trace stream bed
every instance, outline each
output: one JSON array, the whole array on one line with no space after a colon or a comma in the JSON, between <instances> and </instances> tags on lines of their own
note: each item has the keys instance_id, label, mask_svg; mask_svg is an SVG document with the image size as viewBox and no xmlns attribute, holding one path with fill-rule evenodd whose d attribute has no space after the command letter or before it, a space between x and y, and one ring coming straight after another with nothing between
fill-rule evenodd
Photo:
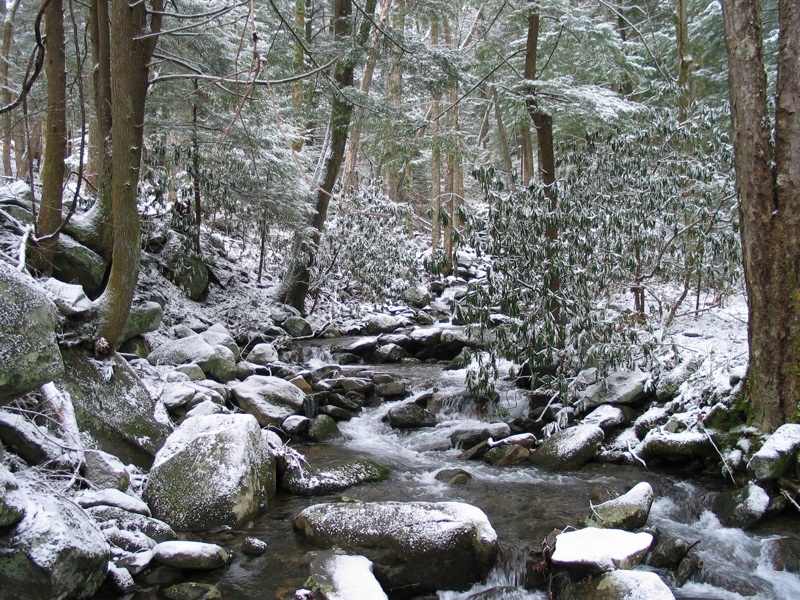
<instances>
[{"instance_id":1,"label":"stream bed","mask_svg":"<svg viewBox=\"0 0 800 600\"><path fill-rule=\"evenodd\" d=\"M727 485L722 479L685 479L680 473L666 474L631 466L591 463L572 473L547 473L532 466L494 467L478 461L459 460L460 451L450 448L449 436L454 430L477 426L480 416L445 407L439 414L437 427L414 430L392 430L382 419L394 402L386 402L338 425L344 437L331 443L295 446L316 469L344 460L369 458L392 469L388 481L357 486L336 494L309 498L279 493L268 510L243 529L199 536L230 549L234 557L224 572L209 573L206 581L217 584L226 600L291 599L309 575L302 556L313 548L293 531L293 518L307 506L349 498L362 501L463 501L483 509L497 532L501 548L500 557L488 581L467 592L439 591L441 600L464 600L476 592L496 586L512 586L520 591L514 598L547 598L545 589L525 590L529 570L536 567L531 555L541 551L543 541L550 532L576 526L589 511L592 498L623 494L643 480L652 484L656 499L647 524L663 534L695 542L703 566L697 581L672 590L678 599L730 599L787 600L800 598L800 577L787 571L774 571L767 557L775 540L786 537L800 544L798 521L794 515L768 521L751 532L722 527L708 507L709 496ZM445 371L440 364L392 364L373 367L405 380L415 395L431 390L463 391L465 371ZM500 391L502 412L513 417L527 411L522 391L511 388ZM442 468L463 468L474 477L464 485L451 485L435 480L434 474ZM268 542L269 552L259 557L244 556L240 550L244 537L256 537ZM670 586L675 585L670 573L659 573ZM310 358L311 366L319 366L319 358Z\"/></svg>"}]
</instances>

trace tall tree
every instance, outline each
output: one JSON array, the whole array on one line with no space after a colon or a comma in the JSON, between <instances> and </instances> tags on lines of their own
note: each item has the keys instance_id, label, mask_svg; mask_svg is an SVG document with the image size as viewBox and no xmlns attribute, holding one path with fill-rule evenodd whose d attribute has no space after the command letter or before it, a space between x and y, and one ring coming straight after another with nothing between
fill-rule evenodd
<instances>
[{"instance_id":1,"label":"tall tree","mask_svg":"<svg viewBox=\"0 0 800 600\"><path fill-rule=\"evenodd\" d=\"M2 59L0 59L0 84L2 88L2 97L3 105L8 105L12 99L12 92L9 82L9 65L14 32L16 14L20 5L20 0L12 0L5 3L2 37ZM2 115L4 141L2 155L3 174L9 177L12 176L11 157L11 143L15 136L15 129L20 129L14 125L12 112L8 111Z\"/></svg>"},{"instance_id":2,"label":"tall tree","mask_svg":"<svg viewBox=\"0 0 800 600\"><path fill-rule=\"evenodd\" d=\"M728 54L731 110L744 268L748 302L749 377L748 391L752 423L769 432L783 423L797 420L800 395L800 243L800 89L800 5L794 0L780 0L777 69L777 96L772 130L764 60L761 3L757 0L722 0L726 42Z\"/></svg>"}]
</instances>

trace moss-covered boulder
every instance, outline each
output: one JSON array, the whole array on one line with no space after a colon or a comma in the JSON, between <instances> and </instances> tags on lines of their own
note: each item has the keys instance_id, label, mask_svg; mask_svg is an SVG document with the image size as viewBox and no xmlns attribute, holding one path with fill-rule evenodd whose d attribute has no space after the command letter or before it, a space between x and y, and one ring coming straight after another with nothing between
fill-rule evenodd
<instances>
[{"instance_id":1,"label":"moss-covered boulder","mask_svg":"<svg viewBox=\"0 0 800 600\"><path fill-rule=\"evenodd\" d=\"M0 358L0 404L4 404L13 399L57 378L64 369L58 347L55 332L57 324L57 309L31 277L15 270L0 260Z\"/></svg>"},{"instance_id":2,"label":"moss-covered boulder","mask_svg":"<svg viewBox=\"0 0 800 600\"><path fill-rule=\"evenodd\" d=\"M160 327L163 309L157 302L149 301L143 302L135 302L132 306L121 340L125 341L148 332L155 331Z\"/></svg>"},{"instance_id":3,"label":"moss-covered boulder","mask_svg":"<svg viewBox=\"0 0 800 600\"><path fill-rule=\"evenodd\" d=\"M53 264L53 271L56 278L62 281L81 285L87 294L92 296L100 291L105 275L107 263L101 256L64 233L59 236Z\"/></svg>"},{"instance_id":4,"label":"moss-covered boulder","mask_svg":"<svg viewBox=\"0 0 800 600\"><path fill-rule=\"evenodd\" d=\"M153 399L128 363L117 354L103 361L97 360L78 349L64 349L62 353L65 369L62 384L71 396L80 428L90 433L103 450L120 458L123 462L136 464L145 468L149 466L155 454L165 442L171 430L162 407L160 413Z\"/></svg>"},{"instance_id":5,"label":"moss-covered boulder","mask_svg":"<svg viewBox=\"0 0 800 600\"><path fill-rule=\"evenodd\" d=\"M271 425L279 426L288 417L294 414L302 413L306 397L305 393L296 386L286 380L272 376L253 375L231 388L232 395L241 409L255 416L261 426L265 427Z\"/></svg>"},{"instance_id":6,"label":"moss-covered boulder","mask_svg":"<svg viewBox=\"0 0 800 600\"><path fill-rule=\"evenodd\" d=\"M534 465L549 470L576 470L596 456L604 439L604 431L596 425L579 425L556 433L543 442L531 455L530 460Z\"/></svg>"},{"instance_id":7,"label":"moss-covered boulder","mask_svg":"<svg viewBox=\"0 0 800 600\"><path fill-rule=\"evenodd\" d=\"M145 490L145 497L155 517L180 530L200 530L223 526L239 526L265 508L275 491L275 461L262 439L260 426L253 416L240 414L226 415L218 414L195 417L187 420L172 434L156 457Z\"/></svg>"},{"instance_id":8,"label":"moss-covered boulder","mask_svg":"<svg viewBox=\"0 0 800 600\"><path fill-rule=\"evenodd\" d=\"M753 456L748 463L747 468L749 474L758 481L766 481L776 479L785 473L793 462L800 448L800 424L784 424L776 430Z\"/></svg>"},{"instance_id":9,"label":"moss-covered boulder","mask_svg":"<svg viewBox=\"0 0 800 600\"><path fill-rule=\"evenodd\" d=\"M331 417L325 414L321 414L311 420L306 436L311 442L324 442L341 436L341 433L335 420Z\"/></svg>"},{"instance_id":10,"label":"moss-covered boulder","mask_svg":"<svg viewBox=\"0 0 800 600\"><path fill-rule=\"evenodd\" d=\"M74 598L89 598L96 592L106 577L109 550L104 536L90 518L74 504L60 496L26 487L24 491L28 499L24 517L14 527L6 529L0 535L0 600L48 600Z\"/></svg>"},{"instance_id":11,"label":"moss-covered boulder","mask_svg":"<svg viewBox=\"0 0 800 600\"><path fill-rule=\"evenodd\" d=\"M387 480L389 476L389 469L370 460L362 459L319 469L308 469L302 466L287 469L283 475L281 485L284 490L294 494L309 496L322 495L343 490L358 484Z\"/></svg>"},{"instance_id":12,"label":"moss-covered boulder","mask_svg":"<svg viewBox=\"0 0 800 600\"><path fill-rule=\"evenodd\" d=\"M388 594L403 592L404 597L443 589L464 590L485 578L495 561L498 550L497 536L485 514L476 507L461 502L388 502L318 504L305 509L295 520L295 527L313 544L322 548L340 547L373 560L376 577Z\"/></svg>"},{"instance_id":13,"label":"moss-covered boulder","mask_svg":"<svg viewBox=\"0 0 800 600\"><path fill-rule=\"evenodd\" d=\"M209 279L208 269L201 255L195 250L193 242L189 237L170 229L167 234L163 247L157 255L158 269L164 276L184 291L188 297L194 300L199 299L207 287Z\"/></svg>"},{"instance_id":14,"label":"moss-covered boulder","mask_svg":"<svg viewBox=\"0 0 800 600\"><path fill-rule=\"evenodd\" d=\"M624 495L593 506L591 514L584 520L584 524L592 527L618 529L633 531L644 526L647 521L654 497L652 486L646 482L641 482Z\"/></svg>"},{"instance_id":15,"label":"moss-covered boulder","mask_svg":"<svg viewBox=\"0 0 800 600\"><path fill-rule=\"evenodd\" d=\"M674 596L669 587L656 573L641 571L617 570L605 574L598 578L587 578L569 585L559 594L559 600L631 600L635 598L640 598L650 600L674 600Z\"/></svg>"}]
</instances>

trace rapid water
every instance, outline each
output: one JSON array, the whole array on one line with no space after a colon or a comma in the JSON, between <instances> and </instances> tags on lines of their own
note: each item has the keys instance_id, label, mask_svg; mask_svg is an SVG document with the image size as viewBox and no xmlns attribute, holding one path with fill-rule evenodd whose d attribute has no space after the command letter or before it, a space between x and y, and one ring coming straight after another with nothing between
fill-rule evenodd
<instances>
[{"instance_id":1,"label":"rapid water","mask_svg":"<svg viewBox=\"0 0 800 600\"><path fill-rule=\"evenodd\" d=\"M394 403L384 403L339 426L344 438L330 444L297 447L316 468L346 459L370 458L392 469L389 481L353 487L340 494L310 498L279 494L270 509L245 529L205 537L234 551L234 562L222 573L208 573L208 582L217 583L226 600L291 599L295 590L303 586L309 570L301 561L303 554L312 549L292 529L292 520L304 507L345 497L366 501L456 500L479 506L488 516L498 534L502 554L488 581L465 593L440 590L440 600L465 600L469 595L493 587L509 586L517 591L507 598L541 600L547 597L544 589L525 590L528 571L533 567L534 556L549 533L576 525L588 513L592 492L622 494L641 481L650 482L657 496L648 523L662 535L700 542L695 549L704 563L699 581L674 590L676 598L719 600L800 600L800 576L771 569L768 557L770 544L781 537L799 538L798 520L794 515L772 522L753 533L723 527L706 506L709 495L724 488L723 480L695 480L690 482L636 467L592 463L575 473L551 474L529 466L495 468L480 462L459 460L459 451L450 449L449 437L455 430L479 426L478 415L445 408L439 415L439 424L434 428L406 431L391 430L381 419ZM464 388L464 371L444 371L437 365L383 365L374 368L404 378L417 394L433 389L457 392ZM465 485L450 485L437 481L433 475L442 468L463 468L474 477ZM238 549L245 536L261 537L271 548L263 557L244 557ZM524 413L523 396L511 388L500 395L507 414ZM660 573L670 585L674 584L669 573Z\"/></svg>"}]
</instances>

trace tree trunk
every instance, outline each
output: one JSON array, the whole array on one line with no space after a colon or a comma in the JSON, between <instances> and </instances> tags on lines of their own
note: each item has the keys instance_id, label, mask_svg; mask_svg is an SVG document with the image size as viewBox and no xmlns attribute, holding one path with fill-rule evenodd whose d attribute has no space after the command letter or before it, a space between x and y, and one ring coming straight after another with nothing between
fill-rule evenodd
<instances>
[{"instance_id":1,"label":"tree trunk","mask_svg":"<svg viewBox=\"0 0 800 600\"><path fill-rule=\"evenodd\" d=\"M149 64L157 40L156 36L138 39L142 35L160 32L163 0L154 0L152 8L153 15L148 24L148 9L143 2L129 4L127 0L111 0L111 114L113 126L112 132L114 151L111 157L111 191L114 234L111 270L106 288L95 304L100 321L99 335L113 347L119 342L128 318L138 276L140 261L140 223L137 208L137 194L143 142L143 129L148 83Z\"/></svg>"},{"instance_id":2,"label":"tree trunk","mask_svg":"<svg viewBox=\"0 0 800 600\"><path fill-rule=\"evenodd\" d=\"M728 56L735 163L744 268L748 302L749 375L748 386L751 423L769 432L784 423L797 420L800 395L800 217L800 65L798 61L800 30L800 7L795 0L780 0L777 92L774 153L768 108L767 84L763 58L760 4L757 0L722 0L723 15Z\"/></svg>"},{"instance_id":3,"label":"tree trunk","mask_svg":"<svg viewBox=\"0 0 800 600\"><path fill-rule=\"evenodd\" d=\"M689 43L687 6L687 0L676 0L675 20L678 57L678 78L679 98L678 102L679 114L679 119L682 123L687 119L692 99L691 82L692 58Z\"/></svg>"},{"instance_id":4,"label":"tree trunk","mask_svg":"<svg viewBox=\"0 0 800 600\"><path fill-rule=\"evenodd\" d=\"M388 100L396 110L399 110L402 103L403 87L403 70L401 62L402 51L395 47L393 49L389 73L387 94ZM397 156L390 148L385 174L387 186L387 195L391 200L396 201L400 199L400 188L403 182L405 167L405 157ZM405 0L395 0L394 4L395 8L392 21L394 35L402 36L405 26Z\"/></svg>"},{"instance_id":5,"label":"tree trunk","mask_svg":"<svg viewBox=\"0 0 800 600\"><path fill-rule=\"evenodd\" d=\"M432 230L432 248L434 259L441 242L441 235L442 225L440 215L442 209L441 196L441 152L439 136L440 132L439 119L432 122L431 133L432 139L431 162L431 186L432 208L431 222ZM439 47L439 23L438 18L433 18L431 25L431 46L435 49ZM436 90L433 94L432 112L434 119L441 113L441 94Z\"/></svg>"},{"instance_id":6,"label":"tree trunk","mask_svg":"<svg viewBox=\"0 0 800 600\"><path fill-rule=\"evenodd\" d=\"M329 124L330 146L323 158L322 175L316 200L316 211L311 222L312 232L311 239L305 239L303 233L296 234L294 242L291 263L278 294L279 299L304 313L310 282L310 273L314 263L327 216L331 196L343 159L353 106L339 91L334 91L331 104L331 116ZM352 36L352 0L334 0L334 36L337 41L343 42ZM353 58L338 62L334 72L334 80L339 90L353 85L355 63Z\"/></svg>"},{"instance_id":7,"label":"tree trunk","mask_svg":"<svg viewBox=\"0 0 800 600\"><path fill-rule=\"evenodd\" d=\"M492 87L492 93L494 106L497 126L497 132L498 140L501 151L501 157L503 162L503 166L506 172L507 184L510 190L513 182L513 163L509 145L508 138L500 107L496 87Z\"/></svg>"},{"instance_id":8,"label":"tree trunk","mask_svg":"<svg viewBox=\"0 0 800 600\"><path fill-rule=\"evenodd\" d=\"M33 244L33 251L29 254L31 266L43 273L50 274L52 270L52 262L58 237L52 235L58 230L62 220L62 199L65 169L64 161L67 152L66 101L66 67L63 10L62 0L50 0L45 11L45 44L46 50L44 67L47 80L47 101L45 117L45 151L41 175L42 187L42 195L36 223L36 238L49 237Z\"/></svg>"},{"instance_id":9,"label":"tree trunk","mask_svg":"<svg viewBox=\"0 0 800 600\"><path fill-rule=\"evenodd\" d=\"M0 84L3 90L2 95L3 105L8 105L12 100L12 92L9 85L8 76L10 54L13 38L15 17L20 4L20 0L13 0L6 4L3 26L2 57L0 64ZM13 177L11 162L11 144L14 139L14 112L5 112L3 116L3 129L4 139L2 155L3 174L8 177ZM21 165L17 165L18 170Z\"/></svg>"}]
</instances>

